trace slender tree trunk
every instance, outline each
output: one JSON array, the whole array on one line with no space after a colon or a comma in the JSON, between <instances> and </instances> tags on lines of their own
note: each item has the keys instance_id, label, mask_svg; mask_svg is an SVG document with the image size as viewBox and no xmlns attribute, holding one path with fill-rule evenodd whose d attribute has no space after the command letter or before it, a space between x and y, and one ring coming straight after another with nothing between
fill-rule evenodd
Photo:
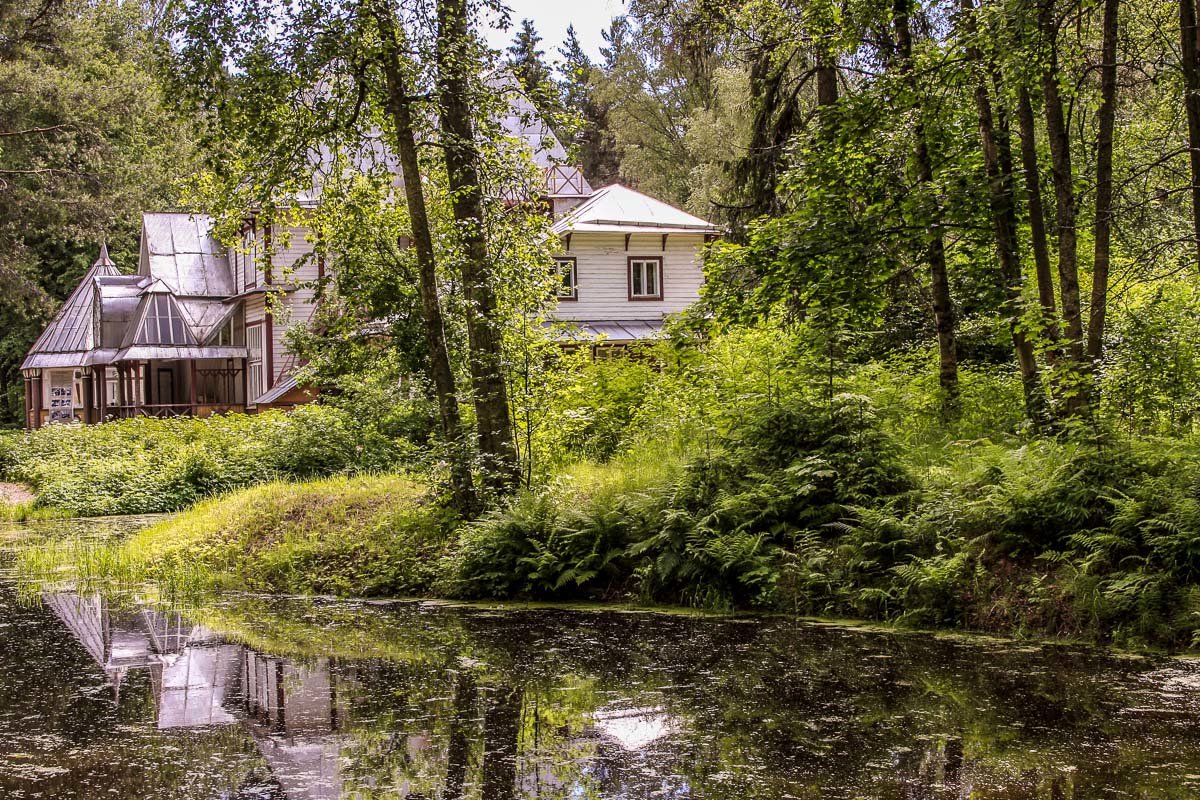
<instances>
[{"instance_id":1,"label":"slender tree trunk","mask_svg":"<svg viewBox=\"0 0 1200 800\"><path fill-rule=\"evenodd\" d=\"M989 203L1010 331L1023 384L1027 416L1033 421L1042 416L1041 394L1038 369L1033 347L1020 326L1023 276L1020 257L1013 183L1013 166L1007 121L1002 106L995 115L986 77L991 71L975 41L978 34L973 0L960 0L962 23L967 42L966 55L975 64L976 78L974 96L978 118L981 146L989 188Z\"/></svg>"},{"instance_id":2,"label":"slender tree trunk","mask_svg":"<svg viewBox=\"0 0 1200 800\"><path fill-rule=\"evenodd\" d=\"M439 0L437 45L438 87L442 141L454 216L464 253L460 266L470 347L470 363L480 451L487 461L484 482L491 490L510 492L521 479L504 375L502 340L493 275L489 262L480 174L480 158L473 125L469 83L479 66L471 56L466 0Z\"/></svg>"},{"instance_id":3,"label":"slender tree trunk","mask_svg":"<svg viewBox=\"0 0 1200 800\"><path fill-rule=\"evenodd\" d=\"M932 160L926 139L925 127L918 107L914 133L914 159L916 163L918 180L927 194L928 204L925 258L930 270L930 289L939 355L939 382L943 395L943 412L948 416L954 413L959 395L955 328L956 324L953 303L951 298L947 270L941 205L936 195ZM912 62L912 42L909 21L910 0L893 0L893 12L897 54L900 66L916 101L917 85Z\"/></svg>"},{"instance_id":4,"label":"slender tree trunk","mask_svg":"<svg viewBox=\"0 0 1200 800\"><path fill-rule=\"evenodd\" d=\"M1038 294L1043 316L1043 336L1047 342L1054 343L1058 338L1058 327L1055 320L1057 314L1054 283L1046 227L1036 140L1035 117L1028 88L1024 87L1019 90L1017 112L1021 144L1021 156L1024 179ZM1056 347L1051 347L1046 352L1047 360L1053 361L1057 353Z\"/></svg>"},{"instance_id":5,"label":"slender tree trunk","mask_svg":"<svg viewBox=\"0 0 1200 800\"><path fill-rule=\"evenodd\" d=\"M370 6L381 38L381 60L387 84L387 106L395 131L395 138L404 180L404 186L418 266L418 288L421 299L424 332L430 359L430 371L437 399L444 437L451 450L451 480L454 506L462 513L469 514L475 510L476 502L472 477L464 447L455 380L450 362L437 283L437 272L431 231L423 192L410 97L406 84L401 58L400 32L396 29L390 5L380 0L374 0Z\"/></svg>"},{"instance_id":6,"label":"slender tree trunk","mask_svg":"<svg viewBox=\"0 0 1200 800\"><path fill-rule=\"evenodd\" d=\"M1062 312L1069 355L1077 364L1082 361L1083 351L1077 252L1077 232L1076 228L1077 206L1073 182L1074 178L1067 126L1060 92L1057 56L1057 32L1053 0L1043 0L1040 24L1045 46L1049 48L1049 59L1042 77L1044 100L1044 113L1051 155L1051 169L1056 199L1055 227L1058 239L1058 267Z\"/></svg>"},{"instance_id":7,"label":"slender tree trunk","mask_svg":"<svg viewBox=\"0 0 1200 800\"><path fill-rule=\"evenodd\" d=\"M1096 148L1096 202L1094 228L1094 256L1093 277L1087 337L1087 355L1093 370L1097 369L1102 356L1109 280L1113 210L1113 157L1117 94L1117 47L1119 0L1104 0L1102 26L1101 103L1098 113L1098 132ZM1093 382L1093 402L1097 388Z\"/></svg>"},{"instance_id":8,"label":"slender tree trunk","mask_svg":"<svg viewBox=\"0 0 1200 800\"><path fill-rule=\"evenodd\" d=\"M1197 24L1197 13L1195 0L1179 0L1180 34L1182 59L1181 64L1185 86L1184 104L1187 116L1190 163L1192 212L1197 264L1200 268L1200 28Z\"/></svg>"}]
</instances>

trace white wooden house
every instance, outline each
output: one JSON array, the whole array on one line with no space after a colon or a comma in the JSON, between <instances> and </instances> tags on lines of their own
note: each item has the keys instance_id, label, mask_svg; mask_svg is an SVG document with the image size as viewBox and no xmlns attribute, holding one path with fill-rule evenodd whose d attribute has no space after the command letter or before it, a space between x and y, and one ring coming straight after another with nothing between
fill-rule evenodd
<instances>
[{"instance_id":1,"label":"white wooden house","mask_svg":"<svg viewBox=\"0 0 1200 800\"><path fill-rule=\"evenodd\" d=\"M314 310L315 284L327 267L315 254L313 234L305 225L263 227L252 214L245 221L238 246L226 249L213 236L213 220L201 214L151 213L144 214L137 274L123 275L102 246L100 256L28 353L24 362L26 425L33 429L49 422L93 422L138 415L197 415L295 405L313 398L315 391L296 385L297 359L285 344L287 328L309 323ZM656 336L666 316L696 302L703 280L702 247L719 230L710 223L619 184L594 190L578 169L564 164L567 153L522 95L516 95L504 124L511 134L528 145L545 174L544 193L562 246L556 261L563 283L551 315L575 328L569 339L624 344ZM306 196L301 206L320 201ZM268 292L277 300L268 306Z\"/></svg>"}]
</instances>

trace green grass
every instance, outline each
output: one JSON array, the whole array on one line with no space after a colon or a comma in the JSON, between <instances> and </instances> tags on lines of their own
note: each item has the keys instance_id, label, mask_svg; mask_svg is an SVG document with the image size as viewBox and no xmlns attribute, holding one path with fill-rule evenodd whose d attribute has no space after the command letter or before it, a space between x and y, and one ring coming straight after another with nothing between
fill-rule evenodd
<instances>
[{"instance_id":1,"label":"green grass","mask_svg":"<svg viewBox=\"0 0 1200 800\"><path fill-rule=\"evenodd\" d=\"M177 598L207 587L229 587L261 592L323 594L346 596L410 596L429 591L444 545L448 526L443 509L426 501L424 487L407 477L389 475L341 476L298 483L277 481L213 498L118 541L66 540L24 549L18 556L19 573L36 580L68 579L87 584L106 583L122 587L151 586Z\"/></svg>"}]
</instances>

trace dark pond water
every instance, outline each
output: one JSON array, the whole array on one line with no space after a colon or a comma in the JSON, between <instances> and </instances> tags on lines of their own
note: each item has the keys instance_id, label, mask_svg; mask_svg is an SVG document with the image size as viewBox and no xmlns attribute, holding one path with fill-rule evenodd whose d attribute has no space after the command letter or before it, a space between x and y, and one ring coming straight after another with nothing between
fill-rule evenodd
<instances>
[{"instance_id":1,"label":"dark pond water","mask_svg":"<svg viewBox=\"0 0 1200 800\"><path fill-rule=\"evenodd\" d=\"M306 800L341 798L647 798L1180 798L1200 796L1200 664L1184 660L1114 657L1097 651L879 632L785 621L538 609L487 610L412 603L376 604L229 596L186 615L60 589L43 592L39 603L17 593L9 570L0 575L0 798L260 798Z\"/></svg>"}]
</instances>

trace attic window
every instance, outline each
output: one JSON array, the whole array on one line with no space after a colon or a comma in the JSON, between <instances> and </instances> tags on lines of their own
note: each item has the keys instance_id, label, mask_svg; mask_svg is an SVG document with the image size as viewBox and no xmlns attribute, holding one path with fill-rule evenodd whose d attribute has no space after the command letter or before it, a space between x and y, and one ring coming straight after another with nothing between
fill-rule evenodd
<instances>
[{"instance_id":1,"label":"attic window","mask_svg":"<svg viewBox=\"0 0 1200 800\"><path fill-rule=\"evenodd\" d=\"M662 300L662 257L629 257L629 300Z\"/></svg>"},{"instance_id":2,"label":"attic window","mask_svg":"<svg viewBox=\"0 0 1200 800\"><path fill-rule=\"evenodd\" d=\"M559 282L556 287L555 296L560 300L578 300L577 261L575 257L557 257L555 260L556 272L559 278Z\"/></svg>"},{"instance_id":3,"label":"attic window","mask_svg":"<svg viewBox=\"0 0 1200 800\"><path fill-rule=\"evenodd\" d=\"M191 343L191 337L177 307L168 295L156 294L150 298L145 317L138 338L139 343L152 344L186 345Z\"/></svg>"}]
</instances>

